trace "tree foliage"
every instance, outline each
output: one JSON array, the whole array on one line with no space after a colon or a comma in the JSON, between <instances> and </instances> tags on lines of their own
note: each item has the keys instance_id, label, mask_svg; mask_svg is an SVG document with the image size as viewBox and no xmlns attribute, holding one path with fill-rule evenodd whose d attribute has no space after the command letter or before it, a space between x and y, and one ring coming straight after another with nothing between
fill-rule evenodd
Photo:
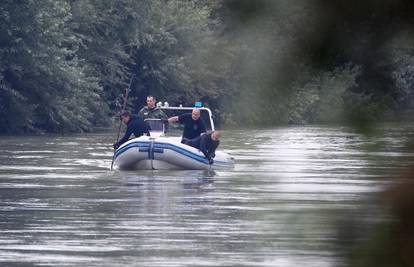
<instances>
[{"instance_id":1,"label":"tree foliage","mask_svg":"<svg viewBox=\"0 0 414 267\"><path fill-rule=\"evenodd\" d=\"M88 76L88 66L82 63L77 55L78 50L81 43L79 38L71 31L69 23L71 19L70 7L66 1L47 1L3 1L1 5L1 55L1 68L0 66L2 85L0 91L0 132L6 133L13 132L28 132L45 129L52 132L76 131L87 130L94 124L94 119L103 115L101 111L102 102L97 78Z\"/></svg>"},{"instance_id":2,"label":"tree foliage","mask_svg":"<svg viewBox=\"0 0 414 267\"><path fill-rule=\"evenodd\" d=\"M239 49L244 55L240 93L240 101L232 108L242 112L230 118L240 124L308 123L313 122L343 122L360 118L378 120L387 120L386 114L398 113L403 110L412 109L412 88L410 78L412 46L410 41L414 35L412 30L414 7L410 1L367 1L363 2L347 1L279 1L262 0L258 1L240 1L228 0L225 7L231 15L228 32L236 32L236 40L242 44L243 49Z\"/></svg>"},{"instance_id":3,"label":"tree foliage","mask_svg":"<svg viewBox=\"0 0 414 267\"><path fill-rule=\"evenodd\" d=\"M386 119L385 114L406 112L414 109L413 30L413 5L406 1L367 1L363 3L352 1L332 1L226 0L48 0L41 1L25 0L15 1L5 0L0 3L0 133L61 132L91 131L95 126L107 125L119 110L124 90L132 77L130 108L134 112L144 105L146 95L151 94L168 103L190 105L199 99L211 108L222 123L238 125L269 125L291 123L323 123L342 122L361 114L369 118Z\"/></svg>"}]
</instances>

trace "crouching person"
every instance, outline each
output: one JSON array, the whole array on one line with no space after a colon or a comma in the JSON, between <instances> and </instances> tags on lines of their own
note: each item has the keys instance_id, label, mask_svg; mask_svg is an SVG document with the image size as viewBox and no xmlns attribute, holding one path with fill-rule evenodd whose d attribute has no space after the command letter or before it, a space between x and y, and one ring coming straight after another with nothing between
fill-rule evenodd
<instances>
[{"instance_id":1,"label":"crouching person","mask_svg":"<svg viewBox=\"0 0 414 267\"><path fill-rule=\"evenodd\" d=\"M188 139L184 138L182 142L187 145L191 146L200 150L205 156L209 161L210 164L213 164L213 159L215 156L215 151L219 144L219 140L221 136L220 132L218 131L213 131L209 133L205 133L197 137L192 139Z\"/></svg>"},{"instance_id":2,"label":"crouching person","mask_svg":"<svg viewBox=\"0 0 414 267\"><path fill-rule=\"evenodd\" d=\"M127 125L127 128L125 133L122 139L117 142L113 145L114 149L117 149L119 146L128 141L129 138L133 133L135 137L139 137L145 134L148 136L150 136L149 128L147 124L142 118L134 116L133 116L128 112L126 111L121 114L120 118L123 123Z\"/></svg>"}]
</instances>

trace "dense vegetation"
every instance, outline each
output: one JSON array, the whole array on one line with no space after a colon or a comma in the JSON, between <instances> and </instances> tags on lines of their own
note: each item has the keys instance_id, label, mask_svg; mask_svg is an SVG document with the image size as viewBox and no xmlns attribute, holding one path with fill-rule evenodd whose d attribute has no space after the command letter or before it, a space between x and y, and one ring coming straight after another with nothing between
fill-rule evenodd
<instances>
[{"instance_id":1,"label":"dense vegetation","mask_svg":"<svg viewBox=\"0 0 414 267\"><path fill-rule=\"evenodd\" d=\"M414 29L414 7L409 1L399 0L370 1L224 0L2 0L0 6L0 133L63 132L91 131L94 127L109 124L119 109L123 91L133 75L129 106L134 112L143 105L147 94L153 94L160 100L189 105L199 99L213 109L222 123L238 125L271 125L283 123L325 123L379 119L384 120L410 113L414 106Z\"/></svg>"}]
</instances>

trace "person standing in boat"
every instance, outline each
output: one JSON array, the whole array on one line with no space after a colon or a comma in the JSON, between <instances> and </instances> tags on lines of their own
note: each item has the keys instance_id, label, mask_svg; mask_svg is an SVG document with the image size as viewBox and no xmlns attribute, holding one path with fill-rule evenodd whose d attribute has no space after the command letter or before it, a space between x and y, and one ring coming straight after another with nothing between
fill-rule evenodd
<instances>
[{"instance_id":1,"label":"person standing in boat","mask_svg":"<svg viewBox=\"0 0 414 267\"><path fill-rule=\"evenodd\" d=\"M150 95L148 95L146 100L147 106L145 106L139 111L138 116L145 120L146 119L158 119L167 120L168 118L166 114L160 109L156 106L156 100L154 96Z\"/></svg>"},{"instance_id":2,"label":"person standing in boat","mask_svg":"<svg viewBox=\"0 0 414 267\"><path fill-rule=\"evenodd\" d=\"M210 165L211 164L213 163L213 159L215 156L215 151L217 148L219 144L219 140L222 134L218 131L213 131L209 133L207 133L201 134L201 135L192 139L188 139L184 138L183 141L184 144L191 146L200 150L205 156L209 161Z\"/></svg>"},{"instance_id":3,"label":"person standing in boat","mask_svg":"<svg viewBox=\"0 0 414 267\"><path fill-rule=\"evenodd\" d=\"M178 116L173 116L175 117L168 118L168 123L176 123L176 122L180 123L184 125L184 129L182 138L181 142L183 143L184 138L185 139L193 139L200 136L200 134L204 133L206 132L206 128L205 124L201 118L200 117L200 110L196 108L194 108L191 113L185 113Z\"/></svg>"},{"instance_id":4,"label":"person standing in boat","mask_svg":"<svg viewBox=\"0 0 414 267\"><path fill-rule=\"evenodd\" d=\"M149 128L147 124L142 118L131 115L128 111L124 111L120 116L121 121L128 126L125 133L123 137L117 142L113 145L114 149L117 149L119 146L128 141L129 138L133 133L135 137L139 137L145 134L148 136L150 136Z\"/></svg>"}]
</instances>

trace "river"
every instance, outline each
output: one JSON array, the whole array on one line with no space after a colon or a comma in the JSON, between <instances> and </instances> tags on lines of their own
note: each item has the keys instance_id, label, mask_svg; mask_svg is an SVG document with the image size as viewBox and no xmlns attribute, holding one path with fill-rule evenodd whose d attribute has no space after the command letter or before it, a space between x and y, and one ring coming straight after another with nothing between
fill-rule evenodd
<instances>
[{"instance_id":1,"label":"river","mask_svg":"<svg viewBox=\"0 0 414 267\"><path fill-rule=\"evenodd\" d=\"M367 136L345 127L305 126L264 129L224 131L220 149L233 155L236 162L234 169L215 171L154 171L126 172L110 171L114 133L89 134L62 136L0 137L0 266L313 266L317 267L346 265L345 255L349 244L358 233L363 233L388 217L385 206L376 200L379 193L391 185L406 167L413 164L413 153L407 148L414 137L414 126L397 124L383 126L373 135ZM344 226L349 220L353 225L352 230Z\"/></svg>"}]
</instances>

